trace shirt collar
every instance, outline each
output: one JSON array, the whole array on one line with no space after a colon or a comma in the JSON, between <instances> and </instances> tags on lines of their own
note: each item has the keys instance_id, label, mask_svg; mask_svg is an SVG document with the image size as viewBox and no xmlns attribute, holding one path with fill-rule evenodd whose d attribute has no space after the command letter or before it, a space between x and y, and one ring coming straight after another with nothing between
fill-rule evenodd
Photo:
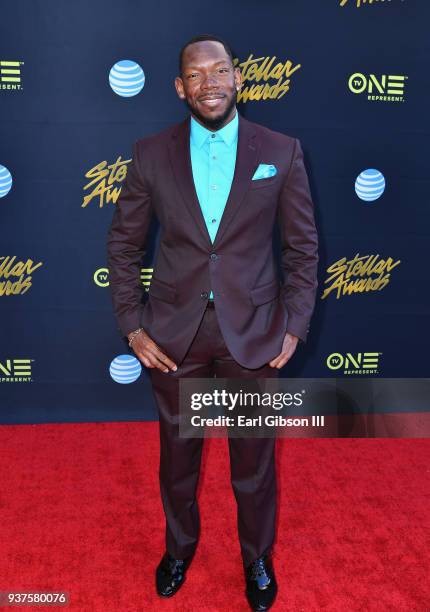
<instances>
[{"instance_id":1,"label":"shirt collar","mask_svg":"<svg viewBox=\"0 0 430 612\"><path fill-rule=\"evenodd\" d=\"M191 116L191 139L194 145L201 148L206 141L215 133L222 139L227 146L231 146L237 140L238 134L238 113L236 109L236 113L233 119L221 129L215 132L207 129Z\"/></svg>"}]
</instances>

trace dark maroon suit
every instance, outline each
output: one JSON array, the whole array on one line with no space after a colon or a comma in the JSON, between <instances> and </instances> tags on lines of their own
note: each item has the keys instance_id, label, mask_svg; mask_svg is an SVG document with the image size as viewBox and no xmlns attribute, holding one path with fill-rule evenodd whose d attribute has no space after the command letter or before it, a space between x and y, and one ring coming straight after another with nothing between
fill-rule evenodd
<instances>
[{"instance_id":1,"label":"dark maroon suit","mask_svg":"<svg viewBox=\"0 0 430 612\"><path fill-rule=\"evenodd\" d=\"M124 336L141 326L178 366L178 372L165 374L152 368L150 373L159 410L161 450L160 483L167 524L167 550L177 558L184 558L196 548L199 522L195 496L200 464L202 439L181 439L178 435L178 381L180 377L253 377L276 376L277 371L266 364L281 352L284 337L287 330L305 342L316 296L317 240L311 195L299 140L250 122L239 115L238 145L233 183L214 243L210 239L194 187L189 146L190 118L157 134L135 142L133 158L114 213L108 237L108 262L114 310L120 331ZM238 505L238 525L243 559L246 564L267 550L273 542L276 495L273 439L237 439L229 439L233 487ZM142 287L139 274L152 212L158 217L161 233L147 304L142 304ZM278 221L281 233L283 278L279 280L273 249L273 229ZM275 165L278 174L270 178L251 180L260 163ZM214 295L215 310L206 308L211 289Z\"/></svg>"}]
</instances>

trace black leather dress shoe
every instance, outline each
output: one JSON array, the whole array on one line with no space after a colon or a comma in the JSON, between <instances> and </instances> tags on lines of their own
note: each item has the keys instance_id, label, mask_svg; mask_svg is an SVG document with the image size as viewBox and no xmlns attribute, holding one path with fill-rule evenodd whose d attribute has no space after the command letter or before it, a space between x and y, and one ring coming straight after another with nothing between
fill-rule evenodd
<instances>
[{"instance_id":1,"label":"black leather dress shoe","mask_svg":"<svg viewBox=\"0 0 430 612\"><path fill-rule=\"evenodd\" d=\"M268 610L272 605L276 596L278 588L271 560L268 555L264 555L255 560L245 568L246 586L246 595L252 610L259 611Z\"/></svg>"},{"instance_id":2,"label":"black leather dress shoe","mask_svg":"<svg viewBox=\"0 0 430 612\"><path fill-rule=\"evenodd\" d=\"M156 588L159 595L163 597L171 597L177 592L184 582L186 572L192 560L192 556L182 560L175 559L167 551L163 556L156 570Z\"/></svg>"}]
</instances>

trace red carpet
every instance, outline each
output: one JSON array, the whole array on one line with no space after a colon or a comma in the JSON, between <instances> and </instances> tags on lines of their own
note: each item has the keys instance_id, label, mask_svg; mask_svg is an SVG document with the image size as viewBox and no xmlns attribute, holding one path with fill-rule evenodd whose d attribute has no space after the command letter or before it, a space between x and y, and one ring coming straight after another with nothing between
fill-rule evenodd
<instances>
[{"instance_id":1,"label":"red carpet","mask_svg":"<svg viewBox=\"0 0 430 612\"><path fill-rule=\"evenodd\" d=\"M249 610L243 594L244 585L236 527L235 503L230 486L226 440L207 440L199 493L203 534L185 585L172 600L159 600L154 591L154 570L164 550L164 521L158 489L158 423L79 424L0 426L1 470L0 494L1 522L0 590L69 591L72 602L67 608L25 607L25 611L42 609L104 612ZM280 589L273 610L297 612L324 611L429 611L429 506L429 441L417 439L278 439L279 514L275 562Z\"/></svg>"}]
</instances>

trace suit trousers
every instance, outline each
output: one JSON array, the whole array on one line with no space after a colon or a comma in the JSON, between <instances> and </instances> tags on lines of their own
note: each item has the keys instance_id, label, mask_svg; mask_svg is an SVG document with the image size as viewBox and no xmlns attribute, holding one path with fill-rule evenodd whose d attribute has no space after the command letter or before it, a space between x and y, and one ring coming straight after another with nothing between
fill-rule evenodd
<instances>
[{"instance_id":1,"label":"suit trousers","mask_svg":"<svg viewBox=\"0 0 430 612\"><path fill-rule=\"evenodd\" d=\"M183 377L206 378L216 377L231 378L274 378L278 376L278 370L267 365L257 369L244 368L233 359L226 345L220 330L214 305L208 304L198 329L183 361L175 372L164 373L155 367L149 370L155 399L159 412L160 450L159 479L161 495L166 522L166 550L177 559L183 559L194 553L200 534L200 519L196 493L200 470L203 443L204 439L179 437L179 379ZM245 566L270 550L274 542L276 506L275 438L229 438L230 478L237 505L237 527L243 562Z\"/></svg>"}]
</instances>

